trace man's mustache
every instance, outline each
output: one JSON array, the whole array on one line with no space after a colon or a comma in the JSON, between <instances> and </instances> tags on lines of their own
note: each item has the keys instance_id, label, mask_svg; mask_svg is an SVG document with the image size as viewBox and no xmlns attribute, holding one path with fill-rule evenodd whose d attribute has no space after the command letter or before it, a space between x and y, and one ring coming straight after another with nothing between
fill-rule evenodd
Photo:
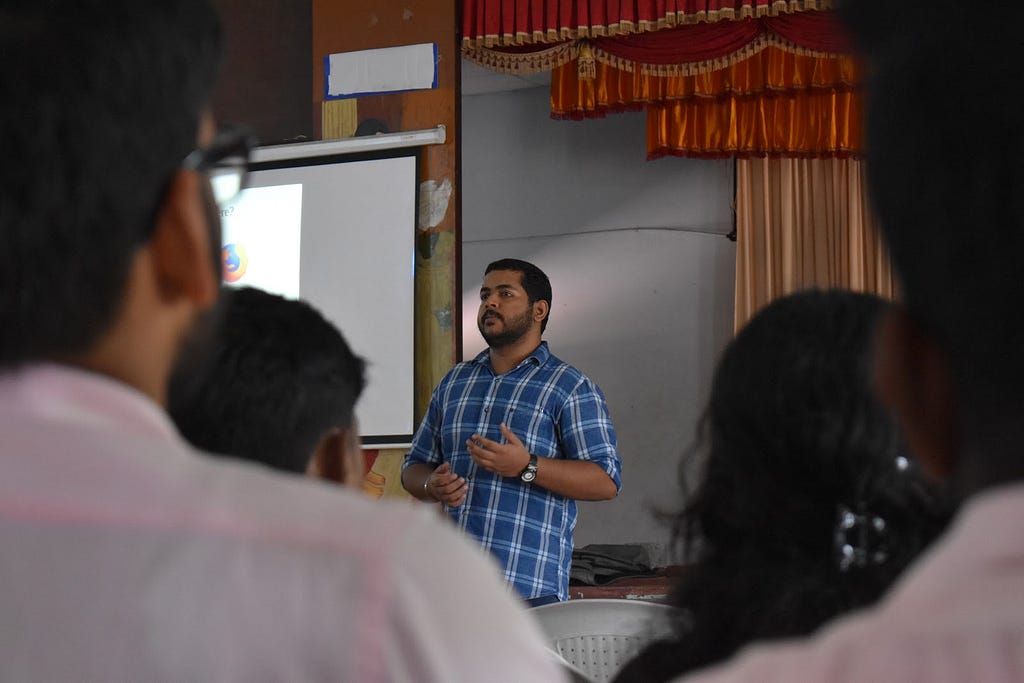
<instances>
[{"instance_id":1,"label":"man's mustache","mask_svg":"<svg viewBox=\"0 0 1024 683\"><path fill-rule=\"evenodd\" d=\"M486 311L481 317L481 322L485 321L491 317L496 318L501 321L503 321L502 317L499 313L492 311Z\"/></svg>"}]
</instances>

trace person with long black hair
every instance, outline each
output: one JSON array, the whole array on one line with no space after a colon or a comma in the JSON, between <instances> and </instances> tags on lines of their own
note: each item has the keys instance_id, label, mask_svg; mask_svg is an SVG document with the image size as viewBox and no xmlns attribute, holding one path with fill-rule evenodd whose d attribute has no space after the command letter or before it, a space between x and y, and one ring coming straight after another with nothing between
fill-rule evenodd
<instances>
[{"instance_id":1,"label":"person with long black hair","mask_svg":"<svg viewBox=\"0 0 1024 683\"><path fill-rule=\"evenodd\" d=\"M654 643L619 672L617 681L659 681L724 660L749 642L808 634L837 615L875 602L913 559L942 531L950 513L946 497L925 478L909 456L897 423L874 394L871 369L875 326L888 304L875 296L838 290L809 290L775 300L756 315L726 348L715 373L694 456L701 458L698 483L674 521L675 533L691 561L669 600L681 608L674 639ZM691 458L684 458L680 472L694 472Z\"/></svg>"}]
</instances>

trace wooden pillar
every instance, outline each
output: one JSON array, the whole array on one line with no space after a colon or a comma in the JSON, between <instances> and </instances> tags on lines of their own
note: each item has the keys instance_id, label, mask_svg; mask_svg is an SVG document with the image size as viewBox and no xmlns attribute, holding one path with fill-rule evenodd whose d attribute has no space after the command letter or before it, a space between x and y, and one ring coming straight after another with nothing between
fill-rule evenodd
<instances>
[{"instance_id":1,"label":"wooden pillar","mask_svg":"<svg viewBox=\"0 0 1024 683\"><path fill-rule=\"evenodd\" d=\"M460 152L458 134L459 101L456 86L459 76L460 54L458 49L457 0L313 0L312 18L313 48L313 112L317 132L324 138L349 136L358 122L371 118L382 120L390 132L431 128L443 123L446 127L447 143L425 147L421 169L420 218L417 237L415 285L415 396L416 420L423 416L433 388L461 354L460 209L458 162ZM324 103L324 56L334 53L405 45L436 42L438 49L438 88ZM396 462L405 451L380 451L373 469L384 495L406 495L397 480Z\"/></svg>"},{"instance_id":2,"label":"wooden pillar","mask_svg":"<svg viewBox=\"0 0 1024 683\"><path fill-rule=\"evenodd\" d=\"M312 39L311 6L308 1L286 0L212 0L223 18L225 51L223 67L213 97L213 109L218 120L227 123L244 123L252 127L262 144L275 144L306 141L313 137L314 117L307 96L314 76L308 68Z\"/></svg>"}]
</instances>

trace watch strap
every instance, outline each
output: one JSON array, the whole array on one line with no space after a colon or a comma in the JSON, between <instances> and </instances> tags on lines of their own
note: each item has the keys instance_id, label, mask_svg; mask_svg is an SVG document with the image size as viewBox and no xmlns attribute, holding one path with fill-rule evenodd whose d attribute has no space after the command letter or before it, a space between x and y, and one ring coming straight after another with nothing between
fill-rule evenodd
<instances>
[{"instance_id":1,"label":"watch strap","mask_svg":"<svg viewBox=\"0 0 1024 683\"><path fill-rule=\"evenodd\" d=\"M531 454L529 462L519 474L520 479L525 482L532 482L536 476L537 468L538 458L535 454Z\"/></svg>"}]
</instances>

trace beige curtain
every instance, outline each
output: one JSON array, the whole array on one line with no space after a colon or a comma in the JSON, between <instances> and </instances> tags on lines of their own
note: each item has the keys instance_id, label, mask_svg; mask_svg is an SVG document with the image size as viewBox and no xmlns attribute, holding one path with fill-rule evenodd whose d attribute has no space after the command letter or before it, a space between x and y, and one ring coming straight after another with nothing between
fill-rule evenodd
<instances>
[{"instance_id":1,"label":"beige curtain","mask_svg":"<svg viewBox=\"0 0 1024 683\"><path fill-rule=\"evenodd\" d=\"M886 298L895 298L896 290L889 263L872 216L867 208L862 161L850 158L752 158L737 160L736 210L737 214L737 252L735 310L735 329L739 328L763 306L778 296L811 287L827 288L836 287L875 293Z\"/></svg>"}]
</instances>

